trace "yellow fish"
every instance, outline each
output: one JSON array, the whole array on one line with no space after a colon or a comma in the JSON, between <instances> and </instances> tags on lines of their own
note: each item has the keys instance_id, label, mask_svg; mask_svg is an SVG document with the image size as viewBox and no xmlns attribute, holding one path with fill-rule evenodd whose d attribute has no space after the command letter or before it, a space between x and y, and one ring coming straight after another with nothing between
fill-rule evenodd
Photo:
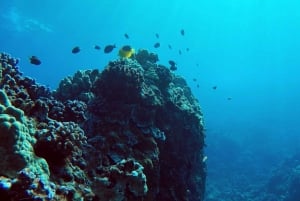
<instances>
[{"instance_id":1,"label":"yellow fish","mask_svg":"<svg viewBox=\"0 0 300 201\"><path fill-rule=\"evenodd\" d=\"M132 57L135 52L135 51L131 46L127 45L123 46L119 51L119 56L123 58L128 58Z\"/></svg>"}]
</instances>

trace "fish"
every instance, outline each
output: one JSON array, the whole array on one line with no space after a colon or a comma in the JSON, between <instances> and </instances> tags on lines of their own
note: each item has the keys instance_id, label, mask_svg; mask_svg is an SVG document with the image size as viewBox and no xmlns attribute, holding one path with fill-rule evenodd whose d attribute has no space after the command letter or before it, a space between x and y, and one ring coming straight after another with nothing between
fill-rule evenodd
<instances>
[{"instance_id":1,"label":"fish","mask_svg":"<svg viewBox=\"0 0 300 201\"><path fill-rule=\"evenodd\" d=\"M227 100L232 100L232 98L230 97L228 97Z\"/></svg>"},{"instance_id":2,"label":"fish","mask_svg":"<svg viewBox=\"0 0 300 201\"><path fill-rule=\"evenodd\" d=\"M157 39L159 38L159 34L157 32L155 35Z\"/></svg>"},{"instance_id":3,"label":"fish","mask_svg":"<svg viewBox=\"0 0 300 201\"><path fill-rule=\"evenodd\" d=\"M159 48L160 47L160 43L158 42L154 44L154 48Z\"/></svg>"},{"instance_id":4,"label":"fish","mask_svg":"<svg viewBox=\"0 0 300 201\"><path fill-rule=\"evenodd\" d=\"M190 49L188 48L186 48L187 53Z\"/></svg>"},{"instance_id":5,"label":"fish","mask_svg":"<svg viewBox=\"0 0 300 201\"><path fill-rule=\"evenodd\" d=\"M179 55L183 54L182 53L181 49L180 51L179 49Z\"/></svg>"},{"instance_id":6,"label":"fish","mask_svg":"<svg viewBox=\"0 0 300 201\"><path fill-rule=\"evenodd\" d=\"M196 82L198 80L195 78L193 78L193 81Z\"/></svg>"},{"instance_id":7,"label":"fish","mask_svg":"<svg viewBox=\"0 0 300 201\"><path fill-rule=\"evenodd\" d=\"M216 90L217 88L217 86L213 86L212 89Z\"/></svg>"},{"instance_id":8,"label":"fish","mask_svg":"<svg viewBox=\"0 0 300 201\"><path fill-rule=\"evenodd\" d=\"M73 54L76 54L80 52L80 48L81 47L77 46L73 48L72 51Z\"/></svg>"},{"instance_id":9,"label":"fish","mask_svg":"<svg viewBox=\"0 0 300 201\"><path fill-rule=\"evenodd\" d=\"M171 49L172 49L172 47L169 43L168 48Z\"/></svg>"},{"instance_id":10,"label":"fish","mask_svg":"<svg viewBox=\"0 0 300 201\"><path fill-rule=\"evenodd\" d=\"M206 156L204 156L202 160L203 164L204 163L207 161L208 157Z\"/></svg>"},{"instance_id":11,"label":"fish","mask_svg":"<svg viewBox=\"0 0 300 201\"><path fill-rule=\"evenodd\" d=\"M115 47L116 49L116 46L114 45L107 45L104 49L104 53L108 53L112 52Z\"/></svg>"},{"instance_id":12,"label":"fish","mask_svg":"<svg viewBox=\"0 0 300 201\"><path fill-rule=\"evenodd\" d=\"M168 63L172 66L176 66L176 65L175 61L171 60L169 60Z\"/></svg>"},{"instance_id":13,"label":"fish","mask_svg":"<svg viewBox=\"0 0 300 201\"><path fill-rule=\"evenodd\" d=\"M185 34L184 28L183 30L182 28L180 32L183 37Z\"/></svg>"},{"instance_id":14,"label":"fish","mask_svg":"<svg viewBox=\"0 0 300 201\"><path fill-rule=\"evenodd\" d=\"M102 48L98 45L96 45L95 44L94 49L99 50Z\"/></svg>"},{"instance_id":15,"label":"fish","mask_svg":"<svg viewBox=\"0 0 300 201\"><path fill-rule=\"evenodd\" d=\"M122 58L129 58L133 56L135 52L135 51L131 46L127 45L123 46L119 51L119 56Z\"/></svg>"},{"instance_id":16,"label":"fish","mask_svg":"<svg viewBox=\"0 0 300 201\"><path fill-rule=\"evenodd\" d=\"M29 59L31 64L38 65L42 64L41 63L41 60L36 56L31 56Z\"/></svg>"},{"instance_id":17,"label":"fish","mask_svg":"<svg viewBox=\"0 0 300 201\"><path fill-rule=\"evenodd\" d=\"M198 83L197 86L198 89L200 87Z\"/></svg>"},{"instance_id":18,"label":"fish","mask_svg":"<svg viewBox=\"0 0 300 201\"><path fill-rule=\"evenodd\" d=\"M170 66L170 70L174 71L178 69L177 68L176 66Z\"/></svg>"},{"instance_id":19,"label":"fish","mask_svg":"<svg viewBox=\"0 0 300 201\"><path fill-rule=\"evenodd\" d=\"M174 71L178 69L177 68L175 61L171 60L168 61L170 65L170 70Z\"/></svg>"},{"instance_id":20,"label":"fish","mask_svg":"<svg viewBox=\"0 0 300 201\"><path fill-rule=\"evenodd\" d=\"M127 39L129 39L129 35L126 33L125 32L124 37Z\"/></svg>"}]
</instances>

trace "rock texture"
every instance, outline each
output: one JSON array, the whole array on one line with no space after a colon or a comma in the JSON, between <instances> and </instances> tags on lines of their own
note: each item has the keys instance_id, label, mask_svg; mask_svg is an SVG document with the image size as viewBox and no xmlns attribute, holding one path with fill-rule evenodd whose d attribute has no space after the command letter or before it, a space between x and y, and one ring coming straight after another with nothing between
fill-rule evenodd
<instances>
[{"instance_id":1,"label":"rock texture","mask_svg":"<svg viewBox=\"0 0 300 201\"><path fill-rule=\"evenodd\" d=\"M9 200L62 200L153 201L200 201L204 199L205 179L205 164L202 160L204 143L203 124L202 115L197 101L193 96L184 79L176 75L164 66L157 64L158 56L145 50L140 50L133 59L123 59L109 62L103 71L93 70L79 71L72 77L68 77L62 80L57 90L52 92L47 88L38 84L32 79L24 76L19 71L17 65L19 61L4 53L0 54L0 153L5 159L0 162L0 197Z\"/></svg>"}]
</instances>

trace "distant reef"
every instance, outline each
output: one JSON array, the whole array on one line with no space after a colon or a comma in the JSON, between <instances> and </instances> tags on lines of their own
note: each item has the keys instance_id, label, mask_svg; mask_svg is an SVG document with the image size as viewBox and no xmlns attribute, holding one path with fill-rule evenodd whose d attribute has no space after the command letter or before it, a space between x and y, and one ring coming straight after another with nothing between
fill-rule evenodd
<instances>
[{"instance_id":1,"label":"distant reef","mask_svg":"<svg viewBox=\"0 0 300 201\"><path fill-rule=\"evenodd\" d=\"M203 153L204 143L203 120L198 101L194 98L189 87L184 79L170 71L167 67L157 64L158 58L156 54L150 53L146 50L139 50L134 59L121 59L109 62L102 72L97 69L91 70L81 70L61 81L58 88L53 91L46 87L37 83L34 79L22 75L18 68L18 60L5 53L0 53L0 199L8 201L28 200L35 201L51 200L64 201L202 201L204 197L206 173L206 166Z\"/></svg>"}]
</instances>

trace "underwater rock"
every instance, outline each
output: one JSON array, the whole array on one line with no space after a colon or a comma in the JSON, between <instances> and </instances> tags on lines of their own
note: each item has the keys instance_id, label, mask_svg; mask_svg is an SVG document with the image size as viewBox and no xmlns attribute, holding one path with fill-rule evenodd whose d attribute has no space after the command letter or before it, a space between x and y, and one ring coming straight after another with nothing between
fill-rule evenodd
<instances>
[{"instance_id":1,"label":"underwater rock","mask_svg":"<svg viewBox=\"0 0 300 201\"><path fill-rule=\"evenodd\" d=\"M43 198L47 198L51 199L54 191L50 186L49 178L50 174L49 168L46 160L35 155L33 147L37 140L33 136L34 129L33 126L33 122L29 120L24 116L24 112L20 109L16 108L12 106L7 96L3 90L0 90L0 109L1 107L0 116L0 153L1 157L0 166L0 182L2 187L5 191L0 191L0 195L1 199L8 197L9 191L18 192L11 195L11 199L16 200L20 200L27 197ZM31 179L28 181L24 181L26 175L31 175ZM32 186L35 181L37 186L41 181L40 188ZM28 189L32 189L29 192Z\"/></svg>"},{"instance_id":2,"label":"underwater rock","mask_svg":"<svg viewBox=\"0 0 300 201\"><path fill-rule=\"evenodd\" d=\"M99 77L96 81L93 87L93 91L97 97L100 95L109 101L114 101L118 100L126 102L136 102L140 97L140 93L144 80L144 71L142 67L136 61L130 60L118 60L120 61L110 62L109 64L103 71Z\"/></svg>"},{"instance_id":3,"label":"underwater rock","mask_svg":"<svg viewBox=\"0 0 300 201\"><path fill-rule=\"evenodd\" d=\"M47 98L51 98L51 94L50 89L44 86L37 84L34 79L27 77L22 76L22 73L18 70L18 66L16 66L18 62L9 62L15 60L10 57L10 55L2 53L0 56L0 64L2 71L0 77L3 77L0 81L0 88L4 90L13 106L22 109L26 115L30 116L32 112L32 108L39 103L35 102L39 99L47 97Z\"/></svg>"},{"instance_id":4,"label":"underwater rock","mask_svg":"<svg viewBox=\"0 0 300 201\"><path fill-rule=\"evenodd\" d=\"M83 146L86 142L86 138L82 129L78 125L73 122L62 122L50 121L47 125L43 124L39 125L39 129L35 134L37 141L34 147L35 152L37 155L46 159L51 169L51 165L55 165L56 167L65 163L66 158L68 158L68 156L71 161L75 153L77 158L81 156L81 150Z\"/></svg>"},{"instance_id":5,"label":"underwater rock","mask_svg":"<svg viewBox=\"0 0 300 201\"><path fill-rule=\"evenodd\" d=\"M61 101L72 100L79 100L87 103L88 102L94 97L93 93L91 91L92 86L99 76L100 75L99 70L95 69L96 70L84 70L86 71L81 70L77 71L73 77L69 76L63 79L60 83L58 89L56 89L53 93L54 97Z\"/></svg>"},{"instance_id":6,"label":"underwater rock","mask_svg":"<svg viewBox=\"0 0 300 201\"><path fill-rule=\"evenodd\" d=\"M203 121L198 101L193 97L190 89L182 77L176 76L166 67L154 64L148 61L143 65L131 60L119 60L109 64L95 83L94 88L95 99L88 105L89 111L93 116L86 125L88 135L94 136L99 134L103 137L98 138L102 150L107 150L105 165L112 165L119 162L123 158L136 158L136 154L142 152L143 159L138 162L142 162L149 158L153 165L158 161L158 166L152 166L152 169L145 168L146 176L149 182L149 191L145 197L146 199L155 198L155 200L202 200L204 195L205 175L205 165L202 161L204 144ZM149 149L144 148L147 141L146 139L150 139L155 142L155 146L150 146ZM147 175L159 175L159 181L148 177ZM130 148L129 144L134 144L133 149ZM160 154L151 154L156 152L157 149ZM172 175L181 175L176 178ZM94 129L90 129L92 124Z\"/></svg>"},{"instance_id":7,"label":"underwater rock","mask_svg":"<svg viewBox=\"0 0 300 201\"><path fill-rule=\"evenodd\" d=\"M264 192L261 196L265 196L266 198L275 197L280 197L282 201L295 201L299 200L300 192L299 193L300 177L300 166L299 162L300 158L300 152L298 152L293 155L289 156L284 160L275 168L272 170L271 175L269 179L264 187Z\"/></svg>"},{"instance_id":8,"label":"underwater rock","mask_svg":"<svg viewBox=\"0 0 300 201\"><path fill-rule=\"evenodd\" d=\"M32 137L33 128L32 122L26 119L23 111L11 105L8 98L3 90L0 90L0 109L1 107L0 116L0 131L1 129L0 138L0 150L2 158L0 164L0 174L4 176L11 177L16 176L20 170L29 167L34 173L39 174L44 174L49 175L48 167L46 161L41 158L36 157L32 146L36 143L36 139Z\"/></svg>"},{"instance_id":9,"label":"underwater rock","mask_svg":"<svg viewBox=\"0 0 300 201\"><path fill-rule=\"evenodd\" d=\"M109 167L109 168L104 167L100 170L102 174L93 181L93 188L100 200L122 200L126 197L129 200L138 199L142 199L146 194L148 190L146 177L143 171L144 167L139 163L131 159L123 160L116 164Z\"/></svg>"},{"instance_id":10,"label":"underwater rock","mask_svg":"<svg viewBox=\"0 0 300 201\"><path fill-rule=\"evenodd\" d=\"M1 136L0 147L1 155L11 155L10 160L19 160L16 166L6 160L0 162L0 196L8 200L26 199L31 200L55 200L82 201L112 200L119 201L124 200L137 201L141 200L154 201L179 200L200 201L204 199L205 173L205 164L202 160L204 143L203 120L198 102L193 96L184 79L170 71L167 67L156 64L158 58L156 54L150 53L146 50L141 50L131 59L123 58L110 62L102 72L95 70L79 71L72 77L68 77L62 80L58 89L52 92L48 89L36 83L33 79L22 76L17 67L18 62L5 53L0 55L1 78L0 83L0 116ZM11 129L12 125L17 125L17 129ZM16 148L16 152L11 151Z\"/></svg>"},{"instance_id":11,"label":"underwater rock","mask_svg":"<svg viewBox=\"0 0 300 201\"><path fill-rule=\"evenodd\" d=\"M152 64L157 62L158 60L159 62L158 55L153 53L149 53L148 51L144 49L140 49L135 56L135 58L141 65L146 66L148 62Z\"/></svg>"}]
</instances>

